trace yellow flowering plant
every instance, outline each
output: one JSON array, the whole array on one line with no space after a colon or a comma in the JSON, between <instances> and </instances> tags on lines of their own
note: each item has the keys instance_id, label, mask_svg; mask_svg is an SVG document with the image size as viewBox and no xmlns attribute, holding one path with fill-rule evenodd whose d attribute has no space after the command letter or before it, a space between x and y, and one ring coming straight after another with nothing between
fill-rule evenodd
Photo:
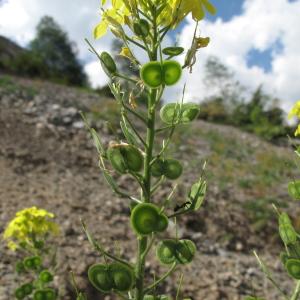
<instances>
[{"instance_id":1,"label":"yellow flowering plant","mask_svg":"<svg viewBox=\"0 0 300 300\"><path fill-rule=\"evenodd\" d=\"M121 72L116 62L108 52L99 53L87 39L90 49L98 58L102 68L110 79L110 89L120 109L120 126L122 137L118 136L107 145L103 144L100 137L94 129L90 127L84 113L82 116L91 135L98 153L99 165L107 182L115 193L121 197L129 200L130 214L128 222L137 238L137 250L135 262L133 263L109 252L95 240L83 222L83 227L89 241L103 259L103 262L96 261L88 270L88 280L101 293L114 293L122 299L131 300L189 300L181 295L181 278L175 297L157 294L157 287L173 273L180 270L181 266L192 262L196 253L196 246L193 241L178 237L176 224L174 237L166 238L166 230L170 222L177 224L177 218L185 214L196 212L202 205L206 190L206 181L204 177L205 162L198 180L190 187L185 199L180 204L175 202L173 198L177 183L184 170L182 163L176 159L172 158L168 151L173 136L178 126L190 123L198 117L200 108L198 103L185 102L185 84L181 98L164 105L161 100L165 90L177 84L186 68L192 72L199 49L209 46L210 38L198 36L198 25L207 12L215 15L216 10L209 0L103 0L101 7L101 20L94 30L94 38L99 39L109 32L122 41L123 45L120 55L128 59L135 69L139 69L139 75L126 75ZM168 32L175 29L190 14L195 23L195 29L190 45L186 49L173 44L163 49L162 44ZM154 245L158 262L168 268L166 272L149 282L145 268L147 257ZM140 188L138 192L132 193L121 188L115 178L115 174L126 174L132 177ZM167 180L173 182L169 196L157 202L154 197L157 191ZM137 49L145 54L149 62L142 64L134 53ZM139 105L142 93L147 96L147 110ZM185 54L182 65L175 58ZM158 134L164 137L162 144L159 143ZM139 128L134 124L137 119L140 123ZM142 125L145 130L140 130Z\"/></svg>"},{"instance_id":2,"label":"yellow flowering plant","mask_svg":"<svg viewBox=\"0 0 300 300\"><path fill-rule=\"evenodd\" d=\"M271 272L255 251L254 254L261 269L267 278L278 291L282 297L282 299L289 300L298 300L300 297L300 235L294 227L292 219L286 212L279 211L279 210L274 204L273 206L278 218L278 232L284 248L280 255L280 260L289 277L295 282L295 288L291 291L287 291L281 288L279 283L276 282ZM295 179L289 182L287 187L288 193L293 200L298 201L300 200L300 180ZM289 113L288 118L296 117L300 120L300 101L297 101ZM265 300L262 298L258 298L249 296L244 300ZM299 149L295 144L295 151L298 159L300 158ZM295 136L300 135L300 124L295 132Z\"/></svg>"},{"instance_id":3,"label":"yellow flowering plant","mask_svg":"<svg viewBox=\"0 0 300 300\"><path fill-rule=\"evenodd\" d=\"M7 246L13 251L19 251L22 256L21 260L17 261L16 266L17 278L21 278L23 283L15 290L15 299L22 299L47 300L53 300L57 299L57 291L53 288L52 283L54 274L56 249L51 245L47 243L48 238L59 234L59 226L53 220L55 215L45 210L34 207L30 207L22 210L16 213L15 217L8 224L3 235L3 240L7 242Z\"/></svg>"}]
</instances>

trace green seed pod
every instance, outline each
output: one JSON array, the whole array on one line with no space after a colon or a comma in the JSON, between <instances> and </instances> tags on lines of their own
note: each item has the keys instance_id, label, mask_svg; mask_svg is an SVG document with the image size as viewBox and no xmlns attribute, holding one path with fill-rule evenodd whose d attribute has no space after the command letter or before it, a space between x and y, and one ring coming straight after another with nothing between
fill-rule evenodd
<instances>
[{"instance_id":1,"label":"green seed pod","mask_svg":"<svg viewBox=\"0 0 300 300\"><path fill-rule=\"evenodd\" d=\"M161 120L165 123L169 125L170 125L179 121L180 111L180 104L178 103L168 103L161 108L160 113Z\"/></svg>"},{"instance_id":2,"label":"green seed pod","mask_svg":"<svg viewBox=\"0 0 300 300\"><path fill-rule=\"evenodd\" d=\"M180 64L176 61L172 60L168 60L163 62L162 66L163 80L166 85L169 86L173 85L177 83L181 77L182 72L182 68Z\"/></svg>"},{"instance_id":3,"label":"green seed pod","mask_svg":"<svg viewBox=\"0 0 300 300\"><path fill-rule=\"evenodd\" d=\"M158 220L156 227L156 231L161 232L165 231L167 228L169 223L168 218L165 214L161 213Z\"/></svg>"},{"instance_id":4,"label":"green seed pod","mask_svg":"<svg viewBox=\"0 0 300 300\"><path fill-rule=\"evenodd\" d=\"M289 255L285 252L281 252L280 255L280 259L283 265L285 265L288 259L289 259Z\"/></svg>"},{"instance_id":5,"label":"green seed pod","mask_svg":"<svg viewBox=\"0 0 300 300\"><path fill-rule=\"evenodd\" d=\"M90 266L88 272L88 276L89 280L94 287L98 290L106 293L107 292L111 291L114 285L114 283L108 271L108 266L101 264L97 264Z\"/></svg>"},{"instance_id":6,"label":"green seed pod","mask_svg":"<svg viewBox=\"0 0 300 300\"><path fill-rule=\"evenodd\" d=\"M297 181L293 181L288 184L288 192L291 197L295 200L300 200L300 180L295 180Z\"/></svg>"},{"instance_id":7,"label":"green seed pod","mask_svg":"<svg viewBox=\"0 0 300 300\"><path fill-rule=\"evenodd\" d=\"M198 104L194 103L184 103L182 106L182 111L181 122L183 123L187 123L191 122L197 118L199 114L200 110L200 106Z\"/></svg>"},{"instance_id":8,"label":"green seed pod","mask_svg":"<svg viewBox=\"0 0 300 300\"><path fill-rule=\"evenodd\" d=\"M33 296L33 299L36 300L55 300L57 299L57 295L54 289L48 288L44 289L36 290Z\"/></svg>"},{"instance_id":9,"label":"green seed pod","mask_svg":"<svg viewBox=\"0 0 300 300\"><path fill-rule=\"evenodd\" d=\"M136 206L132 211L131 216L131 225L134 231L139 235L147 235L153 232L157 231L157 224L160 218L159 214L159 210L158 207L153 204L149 203L141 203Z\"/></svg>"},{"instance_id":10,"label":"green seed pod","mask_svg":"<svg viewBox=\"0 0 300 300\"><path fill-rule=\"evenodd\" d=\"M281 225L292 225L291 219L290 218L287 213L283 212L284 213L281 213L278 220L280 226Z\"/></svg>"},{"instance_id":11,"label":"green seed pod","mask_svg":"<svg viewBox=\"0 0 300 300\"><path fill-rule=\"evenodd\" d=\"M193 241L185 239L186 240L181 240L177 243L176 248L176 254L175 252L176 260L181 264L185 264L189 263L193 260L196 250L196 246Z\"/></svg>"},{"instance_id":12,"label":"green seed pod","mask_svg":"<svg viewBox=\"0 0 300 300\"><path fill-rule=\"evenodd\" d=\"M22 287L18 288L15 290L15 295L16 299L23 299L27 296L26 295Z\"/></svg>"},{"instance_id":13,"label":"green seed pod","mask_svg":"<svg viewBox=\"0 0 300 300\"><path fill-rule=\"evenodd\" d=\"M24 265L26 269L37 269L42 266L42 261L40 256L33 256L31 257L26 257L23 262Z\"/></svg>"},{"instance_id":14,"label":"green seed pod","mask_svg":"<svg viewBox=\"0 0 300 300\"><path fill-rule=\"evenodd\" d=\"M153 164L151 167L151 172L152 176L157 177L162 177L160 176L164 175L164 161L161 159L157 159Z\"/></svg>"},{"instance_id":15,"label":"green seed pod","mask_svg":"<svg viewBox=\"0 0 300 300\"><path fill-rule=\"evenodd\" d=\"M300 280L300 260L296 259L288 259L285 265L287 271L290 276L298 280Z\"/></svg>"},{"instance_id":16,"label":"green seed pod","mask_svg":"<svg viewBox=\"0 0 300 300\"><path fill-rule=\"evenodd\" d=\"M167 47L162 50L163 54L170 56L177 56L183 53L184 52L184 48L182 47Z\"/></svg>"},{"instance_id":17,"label":"green seed pod","mask_svg":"<svg viewBox=\"0 0 300 300\"><path fill-rule=\"evenodd\" d=\"M40 282L41 280L44 283L48 283L52 281L53 281L53 275L47 270L43 270L39 275Z\"/></svg>"},{"instance_id":18,"label":"green seed pod","mask_svg":"<svg viewBox=\"0 0 300 300\"><path fill-rule=\"evenodd\" d=\"M164 240L159 242L156 249L156 255L159 261L163 264L169 265L170 264L174 263L176 260L175 254L176 250L176 241L171 239L167 239L169 240Z\"/></svg>"},{"instance_id":19,"label":"green seed pod","mask_svg":"<svg viewBox=\"0 0 300 300\"><path fill-rule=\"evenodd\" d=\"M34 288L32 283L27 283L25 284L24 284L20 287L22 288L25 295L30 295L32 292Z\"/></svg>"},{"instance_id":20,"label":"green seed pod","mask_svg":"<svg viewBox=\"0 0 300 300\"><path fill-rule=\"evenodd\" d=\"M123 174L129 171L137 172L141 170L143 165L143 156L140 151L140 150L133 146L128 144L115 144L111 146L110 146L107 151L107 156L115 170L122 174Z\"/></svg>"},{"instance_id":21,"label":"green seed pod","mask_svg":"<svg viewBox=\"0 0 300 300\"><path fill-rule=\"evenodd\" d=\"M155 300L155 297L152 295L145 295L143 299L144 300Z\"/></svg>"},{"instance_id":22,"label":"green seed pod","mask_svg":"<svg viewBox=\"0 0 300 300\"><path fill-rule=\"evenodd\" d=\"M114 284L114 288L119 291L124 292L130 290L134 282L134 275L132 270L128 267L123 264L119 263L112 263L109 267L109 271L110 275L113 280Z\"/></svg>"},{"instance_id":23,"label":"green seed pod","mask_svg":"<svg viewBox=\"0 0 300 300\"><path fill-rule=\"evenodd\" d=\"M42 241L34 241L34 247L37 249L42 249L44 246L44 242Z\"/></svg>"},{"instance_id":24,"label":"green seed pod","mask_svg":"<svg viewBox=\"0 0 300 300\"><path fill-rule=\"evenodd\" d=\"M101 65L104 71L109 77L115 74L117 70L117 68L115 62L112 57L111 57L109 53L105 52L102 52L100 56L101 60L100 59Z\"/></svg>"},{"instance_id":25,"label":"green seed pod","mask_svg":"<svg viewBox=\"0 0 300 300\"><path fill-rule=\"evenodd\" d=\"M290 257L288 258L291 258L300 259L300 242L297 240L295 243L287 245L288 250Z\"/></svg>"},{"instance_id":26,"label":"green seed pod","mask_svg":"<svg viewBox=\"0 0 300 300\"><path fill-rule=\"evenodd\" d=\"M18 261L16 264L15 269L18 274L24 273L26 271L25 268L24 263L22 261Z\"/></svg>"},{"instance_id":27,"label":"green seed pod","mask_svg":"<svg viewBox=\"0 0 300 300\"><path fill-rule=\"evenodd\" d=\"M162 69L161 65L159 62L153 61L154 62L150 62L144 65L143 66L140 71L140 76L143 81L148 87L153 88L157 88L163 84L163 80Z\"/></svg>"},{"instance_id":28,"label":"green seed pod","mask_svg":"<svg viewBox=\"0 0 300 300\"><path fill-rule=\"evenodd\" d=\"M172 159L168 159L164 161L165 170L164 175L169 179L174 180L180 177L182 173L183 169L181 164L178 160Z\"/></svg>"},{"instance_id":29,"label":"green seed pod","mask_svg":"<svg viewBox=\"0 0 300 300\"><path fill-rule=\"evenodd\" d=\"M149 23L144 19L140 19L140 20L134 23L133 25L134 33L138 36L144 37L146 38L148 36L150 28Z\"/></svg>"},{"instance_id":30,"label":"green seed pod","mask_svg":"<svg viewBox=\"0 0 300 300\"><path fill-rule=\"evenodd\" d=\"M279 228L279 233L282 240L285 245L287 245L295 243L297 240L297 234L294 229L291 225L280 225Z\"/></svg>"}]
</instances>

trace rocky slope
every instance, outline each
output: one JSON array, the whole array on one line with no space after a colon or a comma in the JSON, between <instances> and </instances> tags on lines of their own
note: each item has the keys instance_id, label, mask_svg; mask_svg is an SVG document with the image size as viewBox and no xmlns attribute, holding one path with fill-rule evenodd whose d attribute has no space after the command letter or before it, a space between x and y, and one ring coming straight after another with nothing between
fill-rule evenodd
<instances>
[{"instance_id":1,"label":"rocky slope","mask_svg":"<svg viewBox=\"0 0 300 300\"><path fill-rule=\"evenodd\" d=\"M0 232L19 209L36 205L55 213L63 231L58 241L60 270L56 279L61 291L61 299L75 299L69 281L68 271L72 269L78 277L80 287L87 292L89 299L116 299L109 295L98 295L86 280L86 270L89 265L100 260L88 242L81 228L80 218L84 219L95 236L107 249L112 249L115 241L120 242L122 257L133 260L136 249L136 244L128 223L129 211L127 201L114 195L107 186L97 166L97 157L91 141L78 114L79 110L90 111L90 118L106 144L115 138L105 122L106 117L112 117L117 125L115 103L110 99L104 99L93 93L38 81L33 81L0 75ZM196 179L203 161L208 159L207 176L209 187L205 204L199 213L179 218L179 236L195 240L198 250L194 263L181 269L184 275L184 294L198 300L243 299L244 295L254 292L269 299L280 299L278 294L262 275L251 252L256 248L285 290L289 291L291 282L285 274L276 256L280 251L281 246L277 236L276 222L271 207L272 202L285 207L290 201L286 191L286 184L296 173L292 160L293 153L290 149L277 147L236 129L197 121L192 127L179 129L175 135L175 142L170 151L184 162L184 173L172 205L183 202L187 189ZM0 274L0 300L13 299L12 293L14 285L13 264L16 258L1 241ZM160 291L175 294L179 271L173 277L160 287ZM153 272L160 273L166 269L159 266L152 252L147 267L148 281ZM136 192L136 187L130 177L122 175L119 179L120 185ZM296 226L300 227L300 221L297 217L299 210L296 202L284 208L292 213ZM157 194L156 201L165 198L171 185L167 183ZM170 225L166 235L174 235L174 226Z\"/></svg>"}]
</instances>

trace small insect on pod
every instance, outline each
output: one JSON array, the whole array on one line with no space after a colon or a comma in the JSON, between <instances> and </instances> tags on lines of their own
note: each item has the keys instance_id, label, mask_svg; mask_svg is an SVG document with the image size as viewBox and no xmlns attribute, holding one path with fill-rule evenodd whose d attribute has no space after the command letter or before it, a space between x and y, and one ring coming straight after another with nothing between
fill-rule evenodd
<instances>
[{"instance_id":1,"label":"small insect on pod","mask_svg":"<svg viewBox=\"0 0 300 300\"><path fill-rule=\"evenodd\" d=\"M131 213L131 217L130 217L132 229L140 236L147 235L153 232L161 232L167 229L168 223L168 219L164 214L159 212L159 208L155 205L150 203L142 203L135 206Z\"/></svg>"},{"instance_id":2,"label":"small insect on pod","mask_svg":"<svg viewBox=\"0 0 300 300\"><path fill-rule=\"evenodd\" d=\"M140 72L140 76L144 83L150 88L157 88L163 84L162 66L161 66L160 62L150 62L142 66Z\"/></svg>"},{"instance_id":3,"label":"small insect on pod","mask_svg":"<svg viewBox=\"0 0 300 300\"><path fill-rule=\"evenodd\" d=\"M101 264L97 264L90 266L88 272L88 276L89 280L94 287L98 290L105 293L110 292L114 286L114 284L113 280L109 274L108 267L107 265Z\"/></svg>"},{"instance_id":4,"label":"small insect on pod","mask_svg":"<svg viewBox=\"0 0 300 300\"><path fill-rule=\"evenodd\" d=\"M109 267L109 273L113 281L114 286L112 287L115 289L122 292L125 292L130 290L134 282L134 275L132 270L128 267L123 264L119 263L112 263Z\"/></svg>"},{"instance_id":5,"label":"small insect on pod","mask_svg":"<svg viewBox=\"0 0 300 300\"><path fill-rule=\"evenodd\" d=\"M126 173L129 171L135 172L139 172L142 169L143 165L143 156L139 149L131 145L127 144L113 144L108 148L107 152L107 156L111 164L115 170L122 174Z\"/></svg>"},{"instance_id":6,"label":"small insect on pod","mask_svg":"<svg viewBox=\"0 0 300 300\"><path fill-rule=\"evenodd\" d=\"M175 84L180 80L182 73L182 68L180 64L176 61L172 60L167 60L163 62L162 66L162 70L164 83L168 86L174 85Z\"/></svg>"},{"instance_id":7,"label":"small insect on pod","mask_svg":"<svg viewBox=\"0 0 300 300\"><path fill-rule=\"evenodd\" d=\"M109 53L105 52L102 52L100 56L100 59L101 65L105 73L109 76L111 76L115 74L117 70L117 68L115 62L112 57L111 57Z\"/></svg>"},{"instance_id":8,"label":"small insect on pod","mask_svg":"<svg viewBox=\"0 0 300 300\"><path fill-rule=\"evenodd\" d=\"M289 275L294 278L298 280L300 280L300 260L296 259L288 259L285 264L286 269Z\"/></svg>"},{"instance_id":9,"label":"small insect on pod","mask_svg":"<svg viewBox=\"0 0 300 300\"><path fill-rule=\"evenodd\" d=\"M33 299L36 300L55 300L57 299L57 295L54 289L48 288L44 289L36 290L33 296Z\"/></svg>"},{"instance_id":10,"label":"small insect on pod","mask_svg":"<svg viewBox=\"0 0 300 300\"><path fill-rule=\"evenodd\" d=\"M138 36L140 36L146 38L149 34L150 27L148 22L144 19L140 19L140 20L134 23L133 25L134 33Z\"/></svg>"}]
</instances>

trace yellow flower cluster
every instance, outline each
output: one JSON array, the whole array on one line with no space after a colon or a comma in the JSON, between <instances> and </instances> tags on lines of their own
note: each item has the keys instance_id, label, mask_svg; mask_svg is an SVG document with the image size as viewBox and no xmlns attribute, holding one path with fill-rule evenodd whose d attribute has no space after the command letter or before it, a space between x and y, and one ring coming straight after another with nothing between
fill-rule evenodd
<instances>
[{"instance_id":1,"label":"yellow flower cluster","mask_svg":"<svg viewBox=\"0 0 300 300\"><path fill-rule=\"evenodd\" d=\"M50 219L54 218L54 214L51 213L43 209L39 209L35 207L31 207L17 212L15 218L10 221L5 230L3 235L3 239L7 240L9 248L13 250L17 249L20 243L32 244L34 238L43 238L51 234L55 235L59 233L59 228L57 224L49 220Z\"/></svg>"},{"instance_id":2,"label":"yellow flower cluster","mask_svg":"<svg viewBox=\"0 0 300 300\"><path fill-rule=\"evenodd\" d=\"M158 20L158 25L166 25L173 28L177 27L182 20L189 14L191 13L194 20L199 21L205 17L205 11L207 11L213 15L217 12L215 8L208 0L153 0L152 2L156 5L162 8ZM114 34L120 34L120 26L126 24L130 26L130 22L129 17L137 14L137 9L140 9L146 16L149 12L149 3L145 0L111 0L111 7L107 9L102 8L101 21L94 29L94 38L100 38L107 33L108 28L110 28ZM102 6L106 4L107 0L102 0Z\"/></svg>"},{"instance_id":3,"label":"yellow flower cluster","mask_svg":"<svg viewBox=\"0 0 300 300\"><path fill-rule=\"evenodd\" d=\"M299 119L300 119L300 100L298 101L297 101L289 113L288 118L290 119L295 116ZM295 132L295 136L296 136L300 135L300 124L299 124Z\"/></svg>"}]
</instances>

